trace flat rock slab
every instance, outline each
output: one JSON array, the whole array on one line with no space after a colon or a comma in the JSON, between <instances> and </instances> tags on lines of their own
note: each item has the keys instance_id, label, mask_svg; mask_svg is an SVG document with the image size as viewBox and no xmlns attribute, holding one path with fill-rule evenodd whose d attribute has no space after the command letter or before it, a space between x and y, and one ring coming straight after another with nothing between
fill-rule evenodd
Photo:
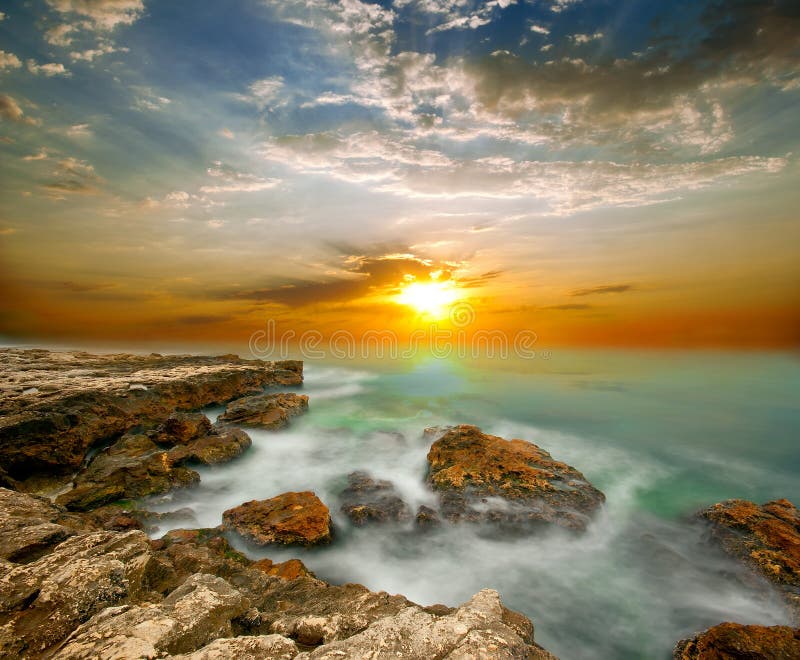
<instances>
[{"instance_id":1,"label":"flat rock slab","mask_svg":"<svg viewBox=\"0 0 800 660\"><path fill-rule=\"evenodd\" d=\"M674 660L730 660L736 658L755 660L792 660L800 657L800 629L783 626L773 626L745 625L734 623L721 623L691 638L683 640L676 645L673 655Z\"/></svg>"},{"instance_id":2,"label":"flat rock slab","mask_svg":"<svg viewBox=\"0 0 800 660\"><path fill-rule=\"evenodd\" d=\"M234 530L248 540L258 545L278 544L311 546L330 542L332 533L331 519L329 510L315 494L309 491L285 493L267 500L254 500L223 512L223 521L226 528Z\"/></svg>"},{"instance_id":3,"label":"flat rock slab","mask_svg":"<svg viewBox=\"0 0 800 660\"><path fill-rule=\"evenodd\" d=\"M442 513L451 522L466 521L499 523L521 531L545 523L558 525L569 529L582 530L605 500L605 495L597 489L575 468L552 458L550 454L532 443L520 439L508 440L486 434L474 426L462 425L443 429L427 429L425 434L439 437L432 445L427 457L429 466L428 484L439 493Z\"/></svg>"},{"instance_id":4,"label":"flat rock slab","mask_svg":"<svg viewBox=\"0 0 800 660\"><path fill-rule=\"evenodd\" d=\"M97 355L81 352L55 352L43 350L0 349L0 467L8 479L21 480L40 474L68 474L80 467L90 447L124 433L141 424L158 424L176 410L189 410L226 402L273 385L298 385L302 383L302 361L269 362L243 359L230 355L214 357L115 354Z\"/></svg>"},{"instance_id":5,"label":"flat rock slab","mask_svg":"<svg viewBox=\"0 0 800 660\"><path fill-rule=\"evenodd\" d=\"M228 404L225 411L218 419L218 424L229 425L253 426L273 430L277 430L287 426L291 418L306 412L308 408L308 396L289 393L273 393L250 396L235 400Z\"/></svg>"},{"instance_id":6,"label":"flat rock slab","mask_svg":"<svg viewBox=\"0 0 800 660\"><path fill-rule=\"evenodd\" d=\"M780 588L795 611L795 615L800 619L800 513L793 503L784 499L769 502L761 506L746 500L733 499L718 503L699 513L701 518L711 523L711 535L727 553L743 561L759 574Z\"/></svg>"}]
</instances>

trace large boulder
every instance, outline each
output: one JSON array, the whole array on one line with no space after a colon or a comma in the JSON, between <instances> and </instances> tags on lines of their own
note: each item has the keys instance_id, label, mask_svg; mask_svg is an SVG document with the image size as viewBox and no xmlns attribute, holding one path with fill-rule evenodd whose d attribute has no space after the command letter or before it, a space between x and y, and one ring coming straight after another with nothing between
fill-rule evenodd
<instances>
[{"instance_id":1,"label":"large boulder","mask_svg":"<svg viewBox=\"0 0 800 660\"><path fill-rule=\"evenodd\" d=\"M81 467L89 448L127 432L140 425L157 424L177 410L189 410L226 402L238 397L259 392L269 385L302 385L302 361L270 362L243 359L229 355L219 357L143 355L94 355L82 352L54 352L37 349L27 350L11 348L0 350L0 463L6 486L39 474L68 474Z\"/></svg>"},{"instance_id":2,"label":"large boulder","mask_svg":"<svg viewBox=\"0 0 800 660\"><path fill-rule=\"evenodd\" d=\"M212 425L206 414L195 412L177 412L172 414L161 424L147 435L155 442L169 446L185 445L212 432Z\"/></svg>"},{"instance_id":3,"label":"large boulder","mask_svg":"<svg viewBox=\"0 0 800 660\"><path fill-rule=\"evenodd\" d=\"M449 521L491 521L521 530L548 523L575 530L582 530L605 500L604 494L596 488L575 468L552 458L550 454L532 443L520 439L509 440L486 434L474 426L462 425L443 429L427 429L425 434L439 437L432 445L427 457L429 466L428 484L439 493L442 512Z\"/></svg>"},{"instance_id":4,"label":"large boulder","mask_svg":"<svg viewBox=\"0 0 800 660\"><path fill-rule=\"evenodd\" d=\"M360 526L370 522L403 522L411 519L411 512L408 506L399 495L391 482L384 480L377 480L361 470L348 474L348 486L339 494L342 502L341 510L355 525Z\"/></svg>"},{"instance_id":5,"label":"large boulder","mask_svg":"<svg viewBox=\"0 0 800 660\"><path fill-rule=\"evenodd\" d=\"M758 574L781 589L800 620L800 512L790 501L783 499L769 502L761 506L749 501L734 499L713 505L698 515L709 523L711 536L729 554L743 561Z\"/></svg>"},{"instance_id":6,"label":"large boulder","mask_svg":"<svg viewBox=\"0 0 800 660\"><path fill-rule=\"evenodd\" d=\"M308 407L308 396L289 393L273 393L250 396L235 400L228 404L225 411L218 419L218 424L249 426L253 426L273 430L281 429L287 426L291 418L307 411Z\"/></svg>"},{"instance_id":7,"label":"large boulder","mask_svg":"<svg viewBox=\"0 0 800 660\"><path fill-rule=\"evenodd\" d=\"M740 658L750 660L795 660L800 657L800 629L783 626L773 626L745 625L734 623L721 623L691 638L680 641L676 646L673 653L674 660L732 660Z\"/></svg>"},{"instance_id":8,"label":"large boulder","mask_svg":"<svg viewBox=\"0 0 800 660\"><path fill-rule=\"evenodd\" d=\"M218 639L198 650L188 655L173 656L173 660L290 660L296 657L300 651L294 641L280 635L274 635L246 636L241 636L233 638Z\"/></svg>"},{"instance_id":9,"label":"large boulder","mask_svg":"<svg viewBox=\"0 0 800 660\"><path fill-rule=\"evenodd\" d=\"M226 527L234 530L248 540L258 545L276 544L309 546L327 543L331 540L332 528L329 510L315 494L309 491L285 493L267 500L254 500L223 512L223 521Z\"/></svg>"},{"instance_id":10,"label":"large boulder","mask_svg":"<svg viewBox=\"0 0 800 660\"><path fill-rule=\"evenodd\" d=\"M96 455L86 468L75 477L73 489L59 496L56 502L71 510L84 511L123 499L133 499L166 492L176 487L188 486L200 482L198 473L171 459L166 451L159 448L146 435L127 435L105 450Z\"/></svg>"},{"instance_id":11,"label":"large boulder","mask_svg":"<svg viewBox=\"0 0 800 660\"><path fill-rule=\"evenodd\" d=\"M171 461L177 463L192 463L210 465L227 462L239 456L252 445L252 440L246 432L238 428L226 428L214 427L211 433L185 444L174 447L168 452L168 456Z\"/></svg>"}]
</instances>

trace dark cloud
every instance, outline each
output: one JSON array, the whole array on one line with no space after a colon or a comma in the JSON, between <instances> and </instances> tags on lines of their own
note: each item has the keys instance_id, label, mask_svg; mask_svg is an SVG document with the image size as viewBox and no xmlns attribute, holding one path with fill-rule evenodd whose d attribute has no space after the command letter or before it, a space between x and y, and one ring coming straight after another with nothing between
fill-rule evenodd
<instances>
[{"instance_id":1,"label":"dark cloud","mask_svg":"<svg viewBox=\"0 0 800 660\"><path fill-rule=\"evenodd\" d=\"M634 284L617 284L615 285L604 285L588 288L575 290L570 294L575 297L586 296L600 294L611 294L628 292L634 289Z\"/></svg>"},{"instance_id":2,"label":"dark cloud","mask_svg":"<svg viewBox=\"0 0 800 660\"><path fill-rule=\"evenodd\" d=\"M489 271L475 277L459 279L459 286L462 288L473 288L481 286L494 279L502 275L505 272L501 270L492 270L494 271Z\"/></svg>"},{"instance_id":3,"label":"dark cloud","mask_svg":"<svg viewBox=\"0 0 800 660\"><path fill-rule=\"evenodd\" d=\"M351 274L350 278L319 281L291 281L279 286L258 289L225 291L214 295L219 299L253 300L263 302L272 302L292 306L302 306L318 303L345 302L353 300L375 291L390 293L394 289L398 289L401 282L408 276L423 280L429 278L432 272L441 271L440 279L450 278L450 270L436 263L407 254L376 256L368 256L356 254L343 257L343 269Z\"/></svg>"}]
</instances>

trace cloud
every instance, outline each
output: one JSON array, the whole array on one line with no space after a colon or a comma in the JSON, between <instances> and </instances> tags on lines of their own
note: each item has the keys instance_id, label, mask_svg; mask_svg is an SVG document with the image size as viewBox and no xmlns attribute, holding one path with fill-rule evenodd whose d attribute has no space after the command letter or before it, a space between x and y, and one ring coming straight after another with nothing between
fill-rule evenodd
<instances>
[{"instance_id":1,"label":"cloud","mask_svg":"<svg viewBox=\"0 0 800 660\"><path fill-rule=\"evenodd\" d=\"M23 157L22 160L27 161L38 161L45 160L49 158L49 154L45 148L41 148L37 153L29 155Z\"/></svg>"},{"instance_id":2,"label":"cloud","mask_svg":"<svg viewBox=\"0 0 800 660\"><path fill-rule=\"evenodd\" d=\"M81 61L92 62L98 57L116 52L127 52L128 48L117 48L107 41L104 41L99 44L97 48L89 49L82 51L74 51L70 52L70 58L74 61Z\"/></svg>"},{"instance_id":3,"label":"cloud","mask_svg":"<svg viewBox=\"0 0 800 660\"><path fill-rule=\"evenodd\" d=\"M633 284L615 284L613 285L604 285L588 288L575 290L570 295L574 297L578 297L602 294L614 294L623 293L631 291L635 288Z\"/></svg>"},{"instance_id":4,"label":"cloud","mask_svg":"<svg viewBox=\"0 0 800 660\"><path fill-rule=\"evenodd\" d=\"M83 123L85 124L76 124L69 127L66 131L66 135L73 137L87 137L93 135L89 124Z\"/></svg>"},{"instance_id":5,"label":"cloud","mask_svg":"<svg viewBox=\"0 0 800 660\"><path fill-rule=\"evenodd\" d=\"M144 11L144 5L142 0L47 0L47 4L57 12L67 15L74 15L86 19L94 29L106 31L112 30L121 25L128 25L136 21Z\"/></svg>"},{"instance_id":6,"label":"cloud","mask_svg":"<svg viewBox=\"0 0 800 660\"><path fill-rule=\"evenodd\" d=\"M133 104L133 108L142 111L158 111L162 110L172 102L169 98L160 95L151 88L143 86L135 86L131 88L137 95L134 99Z\"/></svg>"},{"instance_id":7,"label":"cloud","mask_svg":"<svg viewBox=\"0 0 800 660\"><path fill-rule=\"evenodd\" d=\"M290 281L281 285L257 289L237 289L218 292L215 296L227 300L234 299L276 303L289 306L303 306L321 303L343 303L350 302L371 294L386 294L399 289L400 283L412 278L425 280L431 277L431 273L441 270L440 279L450 277L450 270L445 266L408 254L367 255L361 254L342 255L339 260L339 267L344 277L315 281Z\"/></svg>"},{"instance_id":8,"label":"cloud","mask_svg":"<svg viewBox=\"0 0 800 660\"><path fill-rule=\"evenodd\" d=\"M5 94L0 94L0 117L4 120L32 125L38 125L40 121L25 116L23 111L15 99Z\"/></svg>"},{"instance_id":9,"label":"cloud","mask_svg":"<svg viewBox=\"0 0 800 660\"><path fill-rule=\"evenodd\" d=\"M15 54L0 50L0 70L9 69L19 68L23 65L21 61Z\"/></svg>"},{"instance_id":10,"label":"cloud","mask_svg":"<svg viewBox=\"0 0 800 660\"><path fill-rule=\"evenodd\" d=\"M42 186L52 196L59 198L65 194L94 195L99 193L99 185L104 181L95 172L94 167L85 161L70 157L58 162L54 172L55 180Z\"/></svg>"},{"instance_id":11,"label":"cloud","mask_svg":"<svg viewBox=\"0 0 800 660\"><path fill-rule=\"evenodd\" d=\"M593 306L588 304L563 304L559 305L555 305L542 308L548 310L565 311L583 311L588 310L593 308Z\"/></svg>"},{"instance_id":12,"label":"cloud","mask_svg":"<svg viewBox=\"0 0 800 660\"><path fill-rule=\"evenodd\" d=\"M73 34L78 30L78 26L69 24L63 23L55 26L45 31L44 37L47 42L52 45L64 47L71 45L74 40Z\"/></svg>"},{"instance_id":13,"label":"cloud","mask_svg":"<svg viewBox=\"0 0 800 660\"><path fill-rule=\"evenodd\" d=\"M544 26L536 24L533 24L530 26L530 30L535 33L543 35L550 35L550 29Z\"/></svg>"},{"instance_id":14,"label":"cloud","mask_svg":"<svg viewBox=\"0 0 800 660\"><path fill-rule=\"evenodd\" d=\"M591 34L581 33L571 35L569 38L576 44L584 44L601 39L605 36L603 32L599 31Z\"/></svg>"},{"instance_id":15,"label":"cloud","mask_svg":"<svg viewBox=\"0 0 800 660\"><path fill-rule=\"evenodd\" d=\"M72 74L60 63L55 63L37 64L34 60L30 59L27 62L27 70L36 75L43 75L47 77L60 76L70 77Z\"/></svg>"},{"instance_id":16,"label":"cloud","mask_svg":"<svg viewBox=\"0 0 800 660\"><path fill-rule=\"evenodd\" d=\"M256 105L261 110L275 105L275 101L279 99L284 88L284 79L280 76L274 76L254 81L248 86L249 93L244 95L239 96L240 100Z\"/></svg>"}]
</instances>

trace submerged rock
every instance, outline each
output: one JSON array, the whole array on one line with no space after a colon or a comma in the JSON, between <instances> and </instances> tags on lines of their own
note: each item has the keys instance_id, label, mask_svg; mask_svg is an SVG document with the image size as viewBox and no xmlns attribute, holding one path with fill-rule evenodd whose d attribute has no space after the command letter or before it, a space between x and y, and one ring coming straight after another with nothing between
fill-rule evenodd
<instances>
[{"instance_id":1,"label":"submerged rock","mask_svg":"<svg viewBox=\"0 0 800 660\"><path fill-rule=\"evenodd\" d=\"M93 355L81 352L53 352L44 350L0 349L0 465L7 475L3 479L21 481L38 474L68 474L81 466L90 448L141 425L161 422L177 409L194 409L213 404L220 404L241 396L258 392L271 385L298 385L302 383L302 361L271 362L241 359L235 356L206 357L184 355L174 356L117 354L113 355ZM129 389L132 382L143 385L146 389ZM36 393L22 394L35 387Z\"/></svg>"},{"instance_id":2,"label":"submerged rock","mask_svg":"<svg viewBox=\"0 0 800 660\"><path fill-rule=\"evenodd\" d=\"M680 641L676 646L673 653L674 660L732 660L736 658L745 658L749 660L794 660L800 657L800 629L783 626L773 626L745 625L734 623L721 623L691 638Z\"/></svg>"},{"instance_id":3,"label":"submerged rock","mask_svg":"<svg viewBox=\"0 0 800 660\"><path fill-rule=\"evenodd\" d=\"M769 502L761 506L749 501L735 499L718 503L699 513L700 517L709 522L712 538L718 542L727 553L743 561L760 575L781 589L795 612L795 617L800 618L800 512L789 500L783 499Z\"/></svg>"},{"instance_id":4,"label":"submerged rock","mask_svg":"<svg viewBox=\"0 0 800 660\"><path fill-rule=\"evenodd\" d=\"M341 510L355 525L361 526L370 522L400 522L410 520L411 512L408 506L400 497L391 482L383 480L375 480L367 472L357 471L348 475L348 487L339 494L342 501Z\"/></svg>"},{"instance_id":5,"label":"submerged rock","mask_svg":"<svg viewBox=\"0 0 800 660\"><path fill-rule=\"evenodd\" d=\"M285 493L267 500L254 500L223 512L223 519L225 526L238 532L241 536L258 545L278 544L287 545L316 545L330 542L332 531L330 513L328 509L314 493L306 491Z\"/></svg>"},{"instance_id":6,"label":"submerged rock","mask_svg":"<svg viewBox=\"0 0 800 660\"><path fill-rule=\"evenodd\" d=\"M444 429L426 429L426 435L441 435L433 444L428 454L429 471L428 482L439 493L442 512L449 521L491 521L520 530L543 523L549 523L576 530L584 530L592 515L604 502L605 496L576 469L551 457L549 453L529 442L517 439L509 440L485 434L476 426L463 425Z\"/></svg>"},{"instance_id":7,"label":"submerged rock","mask_svg":"<svg viewBox=\"0 0 800 660\"><path fill-rule=\"evenodd\" d=\"M272 430L276 430L286 427L292 417L302 414L308 409L308 396L289 393L275 393L250 396L235 400L228 404L225 411L218 419L219 424L227 424L259 427Z\"/></svg>"}]
</instances>

